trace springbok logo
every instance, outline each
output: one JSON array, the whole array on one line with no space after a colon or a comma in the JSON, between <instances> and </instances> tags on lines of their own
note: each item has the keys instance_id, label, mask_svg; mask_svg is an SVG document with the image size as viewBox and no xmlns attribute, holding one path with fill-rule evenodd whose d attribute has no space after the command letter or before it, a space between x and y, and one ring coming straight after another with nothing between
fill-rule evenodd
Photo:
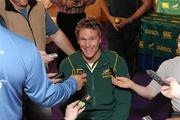
<instances>
[{"instance_id":1,"label":"springbok logo","mask_svg":"<svg viewBox=\"0 0 180 120\"><path fill-rule=\"evenodd\" d=\"M178 3L174 5L171 7L174 9L178 9L179 4Z\"/></svg>"}]
</instances>

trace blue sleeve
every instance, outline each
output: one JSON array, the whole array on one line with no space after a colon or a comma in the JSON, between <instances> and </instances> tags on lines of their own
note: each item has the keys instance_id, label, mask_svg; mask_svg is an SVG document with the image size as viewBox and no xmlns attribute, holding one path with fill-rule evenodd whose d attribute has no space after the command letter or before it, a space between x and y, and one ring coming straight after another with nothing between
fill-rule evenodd
<instances>
[{"instance_id":1,"label":"blue sleeve","mask_svg":"<svg viewBox=\"0 0 180 120\"><path fill-rule=\"evenodd\" d=\"M3 27L7 28L6 24L1 15L0 17L0 25L4 26Z\"/></svg>"},{"instance_id":2,"label":"blue sleeve","mask_svg":"<svg viewBox=\"0 0 180 120\"><path fill-rule=\"evenodd\" d=\"M53 82L48 79L45 69L44 63L43 63L39 53L35 47L35 45L33 51L31 54L31 59L28 64L27 66L26 64L28 75L27 73L27 78L25 82L25 88L24 90L26 93L30 98L30 99L39 104L45 106L52 106L59 103L59 102L63 102L69 98L72 94L74 94L77 89L77 85L76 80L75 80L72 78L68 78L65 82L58 84L53 84Z\"/></svg>"},{"instance_id":3,"label":"blue sleeve","mask_svg":"<svg viewBox=\"0 0 180 120\"><path fill-rule=\"evenodd\" d=\"M58 27L53 21L47 11L46 12L46 35L50 36L51 35L57 32L58 31Z\"/></svg>"}]
</instances>

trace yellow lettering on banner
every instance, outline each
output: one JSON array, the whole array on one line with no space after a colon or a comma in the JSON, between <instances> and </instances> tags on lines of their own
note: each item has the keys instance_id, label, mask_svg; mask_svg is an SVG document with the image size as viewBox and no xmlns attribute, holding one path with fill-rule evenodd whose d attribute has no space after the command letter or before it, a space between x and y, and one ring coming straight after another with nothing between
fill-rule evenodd
<instances>
[{"instance_id":1,"label":"yellow lettering on banner","mask_svg":"<svg viewBox=\"0 0 180 120\"><path fill-rule=\"evenodd\" d=\"M172 53L172 49L168 47L164 46L157 46L157 50L161 50L160 51Z\"/></svg>"},{"instance_id":2,"label":"yellow lettering on banner","mask_svg":"<svg viewBox=\"0 0 180 120\"><path fill-rule=\"evenodd\" d=\"M172 32L167 31L163 31L163 38L172 39Z\"/></svg>"},{"instance_id":3,"label":"yellow lettering on banner","mask_svg":"<svg viewBox=\"0 0 180 120\"><path fill-rule=\"evenodd\" d=\"M171 20L172 23L175 23L180 24L180 21L178 20Z\"/></svg>"},{"instance_id":4,"label":"yellow lettering on banner","mask_svg":"<svg viewBox=\"0 0 180 120\"><path fill-rule=\"evenodd\" d=\"M144 48L144 41L140 41L139 44L139 48Z\"/></svg>"},{"instance_id":5,"label":"yellow lettering on banner","mask_svg":"<svg viewBox=\"0 0 180 120\"><path fill-rule=\"evenodd\" d=\"M158 31L150 29L145 29L145 34L150 34L151 35L158 36L159 35Z\"/></svg>"},{"instance_id":6,"label":"yellow lettering on banner","mask_svg":"<svg viewBox=\"0 0 180 120\"><path fill-rule=\"evenodd\" d=\"M180 52L178 48L176 50L176 55L180 55Z\"/></svg>"},{"instance_id":7,"label":"yellow lettering on banner","mask_svg":"<svg viewBox=\"0 0 180 120\"><path fill-rule=\"evenodd\" d=\"M162 8L169 8L169 3L163 2L162 4Z\"/></svg>"}]
</instances>

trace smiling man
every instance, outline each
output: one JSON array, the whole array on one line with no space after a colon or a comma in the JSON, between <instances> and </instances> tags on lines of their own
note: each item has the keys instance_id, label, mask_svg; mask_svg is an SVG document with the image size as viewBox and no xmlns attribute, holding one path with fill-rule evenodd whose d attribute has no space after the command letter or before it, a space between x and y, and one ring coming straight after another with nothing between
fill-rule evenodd
<instances>
[{"instance_id":1,"label":"smiling man","mask_svg":"<svg viewBox=\"0 0 180 120\"><path fill-rule=\"evenodd\" d=\"M79 92L74 95L72 99L81 99L84 95L88 94L93 98L86 104L86 108L84 112L79 115L78 119L86 120L84 119L93 120L124 120L128 118L130 106L131 95L129 91L127 90L116 88L112 83L111 78L112 74L111 68L113 68L115 75L129 77L128 69L126 64L122 57L118 56L118 54L112 51L100 49L101 37L101 32L100 25L95 19L91 18L85 18L80 21L77 25L75 31L78 41L77 41L80 47L80 51L78 51L68 57L61 63L60 70L64 72L66 77L78 73L78 70L83 70L87 75L87 82L84 88Z\"/></svg>"}]
</instances>

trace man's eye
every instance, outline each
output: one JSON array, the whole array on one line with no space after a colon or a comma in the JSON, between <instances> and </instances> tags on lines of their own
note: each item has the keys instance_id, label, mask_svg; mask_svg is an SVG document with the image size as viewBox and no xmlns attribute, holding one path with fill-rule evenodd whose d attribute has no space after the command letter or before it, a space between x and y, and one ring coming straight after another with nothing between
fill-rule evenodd
<instances>
[{"instance_id":1,"label":"man's eye","mask_svg":"<svg viewBox=\"0 0 180 120\"><path fill-rule=\"evenodd\" d=\"M80 41L85 41L87 39L80 39Z\"/></svg>"},{"instance_id":2,"label":"man's eye","mask_svg":"<svg viewBox=\"0 0 180 120\"><path fill-rule=\"evenodd\" d=\"M88 40L91 40L92 41L96 39L96 37L93 37Z\"/></svg>"}]
</instances>

